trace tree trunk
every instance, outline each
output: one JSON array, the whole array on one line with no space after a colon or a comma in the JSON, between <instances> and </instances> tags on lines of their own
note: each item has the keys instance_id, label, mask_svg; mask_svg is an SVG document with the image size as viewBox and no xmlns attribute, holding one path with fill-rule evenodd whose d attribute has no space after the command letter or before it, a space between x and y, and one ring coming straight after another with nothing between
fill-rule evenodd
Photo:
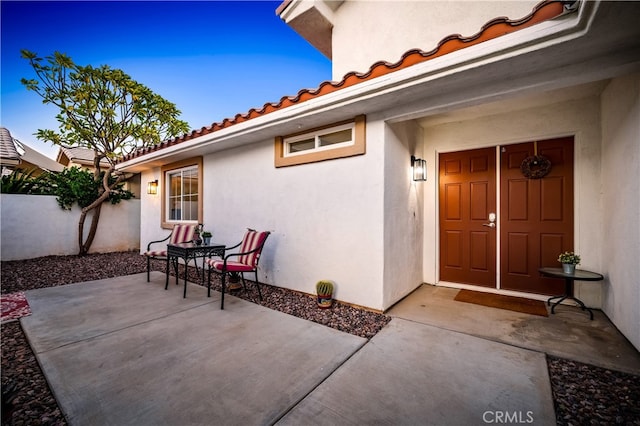
<instances>
[{"instance_id":1,"label":"tree trunk","mask_svg":"<svg viewBox=\"0 0 640 426\"><path fill-rule=\"evenodd\" d=\"M113 166L107 171L105 173L103 179L103 186L104 190L95 201L94 201L88 206L83 208L80 216L78 232L79 256L83 256L87 254L92 244L96 233L101 211L101 207L104 202L108 200L111 189L108 184L109 177L113 171ZM84 239L84 225L87 214L94 209L90 229L86 241ZM113 184L113 188L122 180L122 176L119 176ZM96 179L100 174L100 169L97 167L95 174ZM96 155L96 165L98 166L100 156Z\"/></svg>"},{"instance_id":2,"label":"tree trunk","mask_svg":"<svg viewBox=\"0 0 640 426\"><path fill-rule=\"evenodd\" d=\"M92 209L83 209L80 216L79 225L79 236L78 241L80 250L78 255L83 256L87 254L93 242L96 233L101 211L102 202ZM90 229L86 241L83 240L84 234L84 225L87 213L88 213L93 209L92 219Z\"/></svg>"}]
</instances>

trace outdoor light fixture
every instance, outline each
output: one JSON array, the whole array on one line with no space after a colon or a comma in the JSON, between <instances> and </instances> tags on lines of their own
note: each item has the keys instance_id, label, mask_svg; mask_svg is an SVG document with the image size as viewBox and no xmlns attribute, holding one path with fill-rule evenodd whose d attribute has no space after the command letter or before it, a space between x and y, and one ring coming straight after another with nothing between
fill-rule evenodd
<instances>
[{"instance_id":1,"label":"outdoor light fixture","mask_svg":"<svg viewBox=\"0 0 640 426\"><path fill-rule=\"evenodd\" d=\"M414 181L426 181L427 179L426 175L427 171L426 166L426 161L422 159L416 157L412 155L411 158L412 176Z\"/></svg>"},{"instance_id":2,"label":"outdoor light fixture","mask_svg":"<svg viewBox=\"0 0 640 426\"><path fill-rule=\"evenodd\" d=\"M158 180L156 180L148 182L147 193L151 195L155 195L157 194L158 186Z\"/></svg>"}]
</instances>

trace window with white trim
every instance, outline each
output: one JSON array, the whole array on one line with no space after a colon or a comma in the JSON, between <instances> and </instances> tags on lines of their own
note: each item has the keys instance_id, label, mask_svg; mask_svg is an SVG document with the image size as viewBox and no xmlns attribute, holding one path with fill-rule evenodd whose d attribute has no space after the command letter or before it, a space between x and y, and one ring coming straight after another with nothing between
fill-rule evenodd
<instances>
[{"instance_id":1,"label":"window with white trim","mask_svg":"<svg viewBox=\"0 0 640 426\"><path fill-rule=\"evenodd\" d=\"M365 116L358 116L353 119L314 129L290 135L275 137L275 167L282 167L309 163L365 154L366 149L365 132Z\"/></svg>"},{"instance_id":2,"label":"window with white trim","mask_svg":"<svg viewBox=\"0 0 640 426\"><path fill-rule=\"evenodd\" d=\"M162 186L163 190L162 217L162 226L166 228L172 228L175 224L185 222L198 223L202 223L202 157L196 157L167 165L162 167Z\"/></svg>"},{"instance_id":3,"label":"window with white trim","mask_svg":"<svg viewBox=\"0 0 640 426\"><path fill-rule=\"evenodd\" d=\"M168 218L169 221L198 221L198 201L199 197L198 190L198 168L194 166L168 172L165 181L167 186Z\"/></svg>"},{"instance_id":4,"label":"window with white trim","mask_svg":"<svg viewBox=\"0 0 640 426\"><path fill-rule=\"evenodd\" d=\"M353 145L354 141L354 132L355 122L347 124L297 136L284 138L285 153L285 157L294 155L307 154L312 152L338 148Z\"/></svg>"}]
</instances>

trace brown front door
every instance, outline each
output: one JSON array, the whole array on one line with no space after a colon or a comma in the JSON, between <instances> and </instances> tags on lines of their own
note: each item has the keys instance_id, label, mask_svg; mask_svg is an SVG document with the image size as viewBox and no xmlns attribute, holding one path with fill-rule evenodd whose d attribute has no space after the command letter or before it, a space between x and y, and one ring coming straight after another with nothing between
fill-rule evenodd
<instances>
[{"instance_id":1,"label":"brown front door","mask_svg":"<svg viewBox=\"0 0 640 426\"><path fill-rule=\"evenodd\" d=\"M490 216L496 212L496 148L486 148L473 150L441 154L439 158L440 248L440 280L491 287L496 287L496 228L491 226Z\"/></svg>"},{"instance_id":2,"label":"brown front door","mask_svg":"<svg viewBox=\"0 0 640 426\"><path fill-rule=\"evenodd\" d=\"M555 279L541 278L538 272L539 267L559 267L557 260L559 253L573 249L573 136L557 139L511 145L501 147L501 162L500 195L501 202L500 231L501 288L505 289L542 294L562 294L564 290L564 281ZM541 154L552 162L550 172L542 178L534 179L525 177L520 169L524 159L536 153Z\"/></svg>"}]
</instances>

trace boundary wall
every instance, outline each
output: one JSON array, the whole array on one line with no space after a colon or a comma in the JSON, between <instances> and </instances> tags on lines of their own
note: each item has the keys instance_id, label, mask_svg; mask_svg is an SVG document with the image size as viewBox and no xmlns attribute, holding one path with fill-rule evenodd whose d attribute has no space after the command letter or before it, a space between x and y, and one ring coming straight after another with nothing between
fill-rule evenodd
<instances>
[{"instance_id":1,"label":"boundary wall","mask_svg":"<svg viewBox=\"0 0 640 426\"><path fill-rule=\"evenodd\" d=\"M54 196L15 194L0 194L0 257L1 261L28 259L51 255L73 255L78 253L78 223L81 210L76 204L71 211L60 209ZM117 206L107 203L103 205L97 231L90 253L99 253L134 250L140 250L140 199L122 200ZM85 236L88 231L91 220L89 215L85 223Z\"/></svg>"}]
</instances>

